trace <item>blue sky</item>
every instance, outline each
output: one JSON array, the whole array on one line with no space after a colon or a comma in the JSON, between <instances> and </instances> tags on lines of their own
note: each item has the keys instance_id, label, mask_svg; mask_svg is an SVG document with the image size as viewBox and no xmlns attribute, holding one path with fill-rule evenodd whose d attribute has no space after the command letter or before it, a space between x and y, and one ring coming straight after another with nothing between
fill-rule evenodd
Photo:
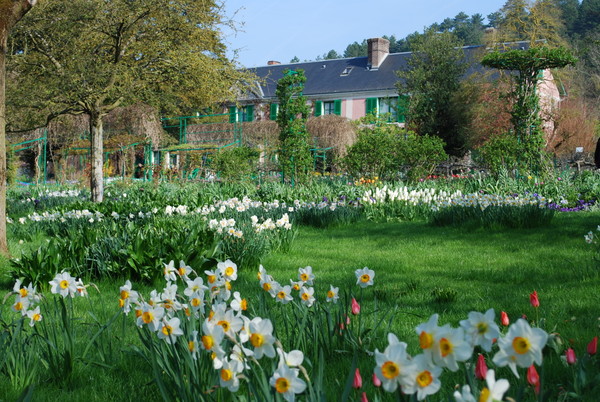
<instances>
[{"instance_id":1,"label":"blue sky","mask_svg":"<svg viewBox=\"0 0 600 402\"><path fill-rule=\"evenodd\" d=\"M242 25L236 35L228 30L224 32L224 39L229 49L237 51L238 62L245 67L265 66L268 60L276 60L286 64L296 55L301 61L312 60L334 48L340 55L350 43L368 38L394 35L399 39L414 31L422 32L425 27L455 15L462 11L470 15L478 13L484 17L502 7L506 0L382 0L375 1L362 0L225 0L226 14Z\"/></svg>"}]
</instances>

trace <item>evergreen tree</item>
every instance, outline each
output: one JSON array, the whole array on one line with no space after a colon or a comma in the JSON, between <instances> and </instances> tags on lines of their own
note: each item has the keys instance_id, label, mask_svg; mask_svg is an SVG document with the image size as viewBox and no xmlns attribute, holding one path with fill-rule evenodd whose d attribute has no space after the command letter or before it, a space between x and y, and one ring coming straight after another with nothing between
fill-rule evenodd
<instances>
[{"instance_id":1,"label":"evergreen tree","mask_svg":"<svg viewBox=\"0 0 600 402\"><path fill-rule=\"evenodd\" d=\"M409 128L414 129L419 135L434 135L443 139L446 144L446 152L458 156L464 152L465 140L461 134L461 117L455 113L453 106L453 98L458 92L460 85L460 80L467 67L464 61L464 53L457 38L450 32L438 33L430 29L413 43L413 53L408 63L408 69L396 72L400 79L397 85L400 95L410 96L407 120Z\"/></svg>"},{"instance_id":2,"label":"evergreen tree","mask_svg":"<svg viewBox=\"0 0 600 402\"><path fill-rule=\"evenodd\" d=\"M576 23L576 32L583 36L588 32L597 29L600 25L600 0L583 0L579 8L579 12L578 19Z\"/></svg>"},{"instance_id":3,"label":"evergreen tree","mask_svg":"<svg viewBox=\"0 0 600 402\"><path fill-rule=\"evenodd\" d=\"M322 59L327 60L334 59L338 59L342 57L334 50L330 50L329 52L323 55Z\"/></svg>"},{"instance_id":4,"label":"evergreen tree","mask_svg":"<svg viewBox=\"0 0 600 402\"><path fill-rule=\"evenodd\" d=\"M365 38L361 43L355 42L347 46L347 48L345 49L343 57L347 58L358 57L364 57L368 55L368 44Z\"/></svg>"},{"instance_id":5,"label":"evergreen tree","mask_svg":"<svg viewBox=\"0 0 600 402\"><path fill-rule=\"evenodd\" d=\"M558 6L561 11L561 18L565 27L566 32L565 32L568 36L572 36L575 32L577 22L579 13L579 0L556 0Z\"/></svg>"}]
</instances>

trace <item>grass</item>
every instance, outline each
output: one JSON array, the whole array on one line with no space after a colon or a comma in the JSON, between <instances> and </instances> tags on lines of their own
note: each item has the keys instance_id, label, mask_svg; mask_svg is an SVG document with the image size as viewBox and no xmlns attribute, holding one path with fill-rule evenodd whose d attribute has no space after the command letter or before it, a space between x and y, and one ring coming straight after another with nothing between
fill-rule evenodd
<instances>
[{"instance_id":1,"label":"grass","mask_svg":"<svg viewBox=\"0 0 600 402\"><path fill-rule=\"evenodd\" d=\"M318 300L323 300L330 284L348 290L362 302L366 326L373 326L376 320L386 314L387 319L376 333L372 348L382 349L386 346L385 332L389 329L409 344L410 353L417 353L418 341L414 328L435 313L440 313L440 324L449 323L455 327L471 311L484 311L490 308L507 311L512 322L524 314L535 321L537 314L529 304L528 295L536 289L540 299L539 316L546 318L546 331L560 333L566 341L572 340L574 349L581 351L592 337L598 334L597 290L600 283L600 275L591 267L591 250L583 240L583 235L597 226L600 213L558 213L549 226L535 229L511 229L489 230L479 228L437 227L421 222L375 224L371 222L362 222L330 229L301 228L289 252L271 254L262 263L278 282L287 284L290 278L296 280L298 267L312 266L316 277L315 289ZM157 400L159 395L153 383L149 366L133 354L131 345L138 345L133 316L128 316L123 325L120 317L108 336L114 348L114 360L107 368L88 362L78 364L74 380L68 387L43 379L34 389L34 400L49 401L60 399L66 401L93 400ZM124 281L97 281L100 294L90 289L91 298L100 321L106 322L117 310L118 289ZM327 361L328 370L336 375L327 377L330 399L337 400L344 385L352 356L341 352L338 357ZM260 289L254 272L244 271L234 285L252 304L258 302ZM375 285L361 294L355 284L354 270L367 266L376 272ZM367 385L375 363L373 356L362 353L357 362ZM16 399L20 391L11 389L4 375L0 375L0 394L11 400ZM77 299L83 322L90 322L88 303ZM162 288L163 284L158 283L154 286L133 285L146 296L152 288ZM460 375L448 376L444 373L443 382L461 382ZM12 287L12 283L3 277L0 282L8 293ZM0 308L4 317L13 314L6 303ZM0 276L7 273L6 259L0 262ZM85 344L90 335L82 331L78 342ZM372 386L366 385L367 393L376 392ZM499 373L510 379L507 369ZM376 299L378 308L376 312L371 301Z\"/></svg>"}]
</instances>

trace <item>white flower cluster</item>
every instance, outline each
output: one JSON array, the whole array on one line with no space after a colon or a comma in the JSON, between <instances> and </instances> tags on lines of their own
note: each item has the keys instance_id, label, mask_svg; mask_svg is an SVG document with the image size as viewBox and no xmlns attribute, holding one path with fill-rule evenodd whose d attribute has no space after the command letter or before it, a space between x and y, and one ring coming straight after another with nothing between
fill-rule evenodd
<instances>
[{"instance_id":1,"label":"white flower cluster","mask_svg":"<svg viewBox=\"0 0 600 402\"><path fill-rule=\"evenodd\" d=\"M386 186L385 187L366 190L361 199L364 204L379 204L389 202L403 202L409 205L433 204L447 201L453 198L458 198L463 195L460 191L450 194L444 191L439 191L434 188L415 190L409 190L406 186L393 189Z\"/></svg>"},{"instance_id":2,"label":"white flower cluster","mask_svg":"<svg viewBox=\"0 0 600 402\"><path fill-rule=\"evenodd\" d=\"M459 368L458 363L469 361L476 346L481 347L484 351L491 352L495 340L497 339L498 350L493 358L494 364L499 367L508 366L518 378L517 367L528 368L534 364L542 365L542 350L548 341L548 333L538 328L532 328L525 319L520 319L510 326L506 334L502 335L495 321L494 309L490 309L486 313L470 312L467 320L460 321L460 327L454 328L449 325L438 326L438 314L431 315L429 321L416 327L420 348L422 353L412 358L407 352L407 344L399 341L394 334L388 334L389 344L383 352L375 351L376 366L375 374L386 391L393 392L400 386L403 393L409 395L416 394L418 401L438 392L441 386L440 377L444 368L456 373ZM457 401L491 400L487 396L493 396L493 400L501 400L508 387L508 380L496 380L493 371L488 369L487 386L478 397L472 394L469 387L463 387L462 392L456 392L454 396Z\"/></svg>"},{"instance_id":3,"label":"white flower cluster","mask_svg":"<svg viewBox=\"0 0 600 402\"><path fill-rule=\"evenodd\" d=\"M295 401L295 395L304 392L306 384L299 376L304 356L301 351L295 350L287 353L277 345L271 320L259 317L249 318L245 314L248 308L248 301L240 296L239 292L231 292L231 283L237 279L237 265L229 260L217 264L216 269L203 272L208 276L206 285L201 277L192 278L196 273L181 260L179 269L174 267L173 261L164 265L166 285L162 292L154 290L150 293L150 299L147 303L136 291L132 290L131 284L128 280L120 289L119 303L124 313L128 314L133 307L136 313L136 323L141 328L146 328L168 344L174 344L188 332L187 347L193 359L197 359L200 353L205 353L212 361L212 367L219 372L219 385L233 392L238 390L245 371L251 370L250 360L266 357L273 359L279 356L279 363L268 382L285 401ZM181 326L199 326L185 332ZM180 294L178 281L185 286Z\"/></svg>"},{"instance_id":4,"label":"white flower cluster","mask_svg":"<svg viewBox=\"0 0 600 402\"><path fill-rule=\"evenodd\" d=\"M437 203L433 208L435 210L455 206L479 208L483 210L491 206L501 206L499 207L510 206L522 207L525 206L536 206L544 209L549 201L545 197L528 194L522 196L518 196L489 194L471 193L473 194L454 196L449 199Z\"/></svg>"},{"instance_id":5,"label":"white flower cluster","mask_svg":"<svg viewBox=\"0 0 600 402\"><path fill-rule=\"evenodd\" d=\"M225 233L232 236L239 238L243 238L243 231L235 228L236 223L235 219L231 218L228 219L224 218L219 220L211 219L208 223L209 229L214 231L220 234Z\"/></svg>"},{"instance_id":6,"label":"white flower cluster","mask_svg":"<svg viewBox=\"0 0 600 402\"><path fill-rule=\"evenodd\" d=\"M590 244L595 243L595 236L593 232L591 231L589 231L585 236L584 234L584 238L586 242L586 243ZM597 231L599 231L600 233L600 225L597 226Z\"/></svg>"},{"instance_id":7,"label":"white flower cluster","mask_svg":"<svg viewBox=\"0 0 600 402\"><path fill-rule=\"evenodd\" d=\"M287 213L284 213L282 217L274 222L270 217L265 220L259 223L259 218L255 215L251 216L251 221L253 229L254 227L255 232L259 233L265 230L275 230L279 228L283 228L289 230L293 227L289 221L289 217Z\"/></svg>"},{"instance_id":8,"label":"white flower cluster","mask_svg":"<svg viewBox=\"0 0 600 402\"><path fill-rule=\"evenodd\" d=\"M73 190L51 191L47 189L39 193L36 197L32 197L22 200L21 199L21 203L30 203L35 201L40 198L59 198L76 197L80 197L83 193L79 190Z\"/></svg>"}]
</instances>

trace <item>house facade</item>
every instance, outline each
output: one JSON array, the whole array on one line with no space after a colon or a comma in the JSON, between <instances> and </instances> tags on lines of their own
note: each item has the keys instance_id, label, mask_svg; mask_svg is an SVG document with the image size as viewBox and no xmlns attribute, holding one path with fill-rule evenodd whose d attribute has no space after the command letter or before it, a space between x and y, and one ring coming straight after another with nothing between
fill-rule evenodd
<instances>
[{"instance_id":1,"label":"house facade","mask_svg":"<svg viewBox=\"0 0 600 402\"><path fill-rule=\"evenodd\" d=\"M335 114L354 121L370 113L378 115L390 112L391 120L400 124L404 124L408 98L398 96L397 84L400 79L395 72L408 69L408 62L411 56L411 52L397 53L389 53L389 41L382 38L368 39L368 56L288 64L271 61L265 66L250 69L261 80L256 82L255 89L239 97L235 106L229 104L230 122L243 122L261 120L275 120L278 107L275 93L278 81L286 69L303 70L307 79L303 93L311 107L312 115L317 116ZM548 70L544 72L544 79L539 88L542 105L546 108L554 108L560 99L558 88L554 82L551 72ZM478 54L486 50L484 46L468 46L463 48L466 60L476 60ZM478 72L483 73L487 70L478 63L471 63L464 77ZM515 42L510 47L523 48L528 47L528 42Z\"/></svg>"}]
</instances>

